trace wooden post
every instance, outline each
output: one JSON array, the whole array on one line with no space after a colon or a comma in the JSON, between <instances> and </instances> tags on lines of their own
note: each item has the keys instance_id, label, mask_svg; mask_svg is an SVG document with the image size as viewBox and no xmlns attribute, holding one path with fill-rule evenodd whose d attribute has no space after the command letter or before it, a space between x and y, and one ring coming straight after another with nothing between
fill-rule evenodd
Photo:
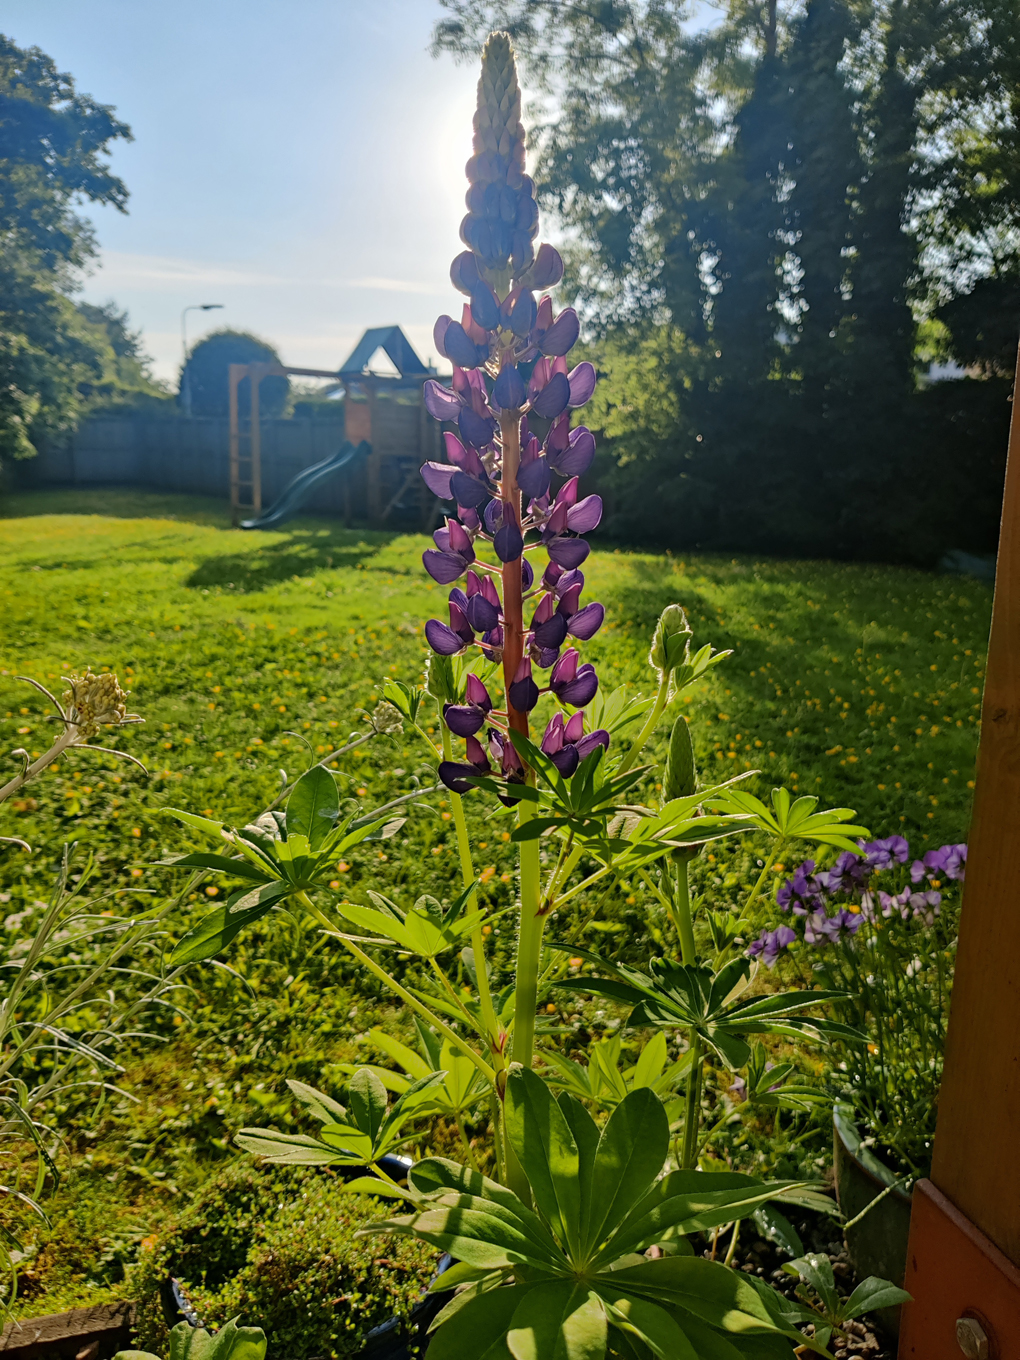
<instances>
[{"instance_id":1,"label":"wooden post","mask_svg":"<svg viewBox=\"0 0 1020 1360\"><path fill-rule=\"evenodd\" d=\"M259 388L265 365L251 364L249 367L250 381L250 466L252 515L257 518L262 512L261 480L261 436Z\"/></svg>"},{"instance_id":2,"label":"wooden post","mask_svg":"<svg viewBox=\"0 0 1020 1360\"><path fill-rule=\"evenodd\" d=\"M915 1298L904 1310L900 1360L956 1360L969 1353L955 1337L956 1320L977 1324L989 1339L986 1349L989 1360L1020 1356L1020 1273L1015 1271L1007 1288L1008 1266L1020 1267L1020 572L1020 362L1018 357L1005 483L968 862L931 1178L916 1189L905 1287ZM968 1275L958 1267L968 1253L986 1265Z\"/></svg>"},{"instance_id":3,"label":"wooden post","mask_svg":"<svg viewBox=\"0 0 1020 1360\"><path fill-rule=\"evenodd\" d=\"M240 441L238 401L238 388L246 367L242 364L230 363L228 371L229 405L229 464L231 523L235 528L240 523Z\"/></svg>"}]
</instances>

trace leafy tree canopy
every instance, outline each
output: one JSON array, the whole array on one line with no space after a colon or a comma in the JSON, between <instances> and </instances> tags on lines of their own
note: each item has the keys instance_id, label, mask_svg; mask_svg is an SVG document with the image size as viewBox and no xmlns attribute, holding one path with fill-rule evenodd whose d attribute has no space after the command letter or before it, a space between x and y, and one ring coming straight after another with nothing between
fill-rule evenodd
<instances>
[{"instance_id":1,"label":"leafy tree canopy","mask_svg":"<svg viewBox=\"0 0 1020 1360\"><path fill-rule=\"evenodd\" d=\"M181 374L180 387L183 394L186 385L190 392L191 413L196 416L225 417L229 414L229 365L258 362L281 363L278 353L268 342L248 332L224 328L207 335L193 346ZM284 376L272 376L262 379L259 389L261 415L276 418L284 413L290 390L289 379ZM239 386L239 407L242 420L248 416L250 399L250 381L246 378Z\"/></svg>"},{"instance_id":2,"label":"leafy tree canopy","mask_svg":"<svg viewBox=\"0 0 1020 1360\"><path fill-rule=\"evenodd\" d=\"M116 118L112 109L76 91L72 76L59 72L51 59L37 48L21 49L10 39L0 34L0 458L32 456L37 438L72 427L87 406L87 384L103 381L111 351L106 335L71 300L80 272L96 255L92 228L75 213L75 206L85 201L110 204L124 211L128 193L122 181L110 172L106 159L112 141L131 137L129 128Z\"/></svg>"}]
</instances>

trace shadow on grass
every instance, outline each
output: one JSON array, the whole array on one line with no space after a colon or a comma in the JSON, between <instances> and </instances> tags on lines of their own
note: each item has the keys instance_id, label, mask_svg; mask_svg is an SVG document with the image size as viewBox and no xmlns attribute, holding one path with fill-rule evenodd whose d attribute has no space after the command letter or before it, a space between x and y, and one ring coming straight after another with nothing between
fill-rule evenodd
<instances>
[{"instance_id":1,"label":"shadow on grass","mask_svg":"<svg viewBox=\"0 0 1020 1360\"><path fill-rule=\"evenodd\" d=\"M307 577L324 570L350 568L365 564L374 557L398 535L381 531L362 531L339 529L306 529L302 527L292 532L282 541L264 543L263 535L254 530L245 540L252 545L248 552L220 554L207 558L195 568L183 584L192 588L226 588L242 593L255 593L294 577Z\"/></svg>"}]
</instances>

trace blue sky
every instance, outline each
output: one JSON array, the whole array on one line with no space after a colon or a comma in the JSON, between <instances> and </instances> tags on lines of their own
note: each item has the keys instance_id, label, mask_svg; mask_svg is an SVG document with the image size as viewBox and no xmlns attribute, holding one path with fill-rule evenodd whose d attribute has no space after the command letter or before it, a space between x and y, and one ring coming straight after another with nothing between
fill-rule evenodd
<instances>
[{"instance_id":1,"label":"blue sky","mask_svg":"<svg viewBox=\"0 0 1020 1360\"><path fill-rule=\"evenodd\" d=\"M162 377L175 379L180 357L180 311L189 303L224 302L225 311L188 315L189 340L222 323L255 331L275 343L285 363L336 369L367 326L399 323L426 359L435 315L458 305L448 279L449 262L457 250L477 71L427 54L428 37L439 7L431 0L203 0L176 0L172 6L138 0L4 0L1 29L21 46L38 45L75 78L78 88L115 107L136 135L134 143L117 145L112 164L131 192L128 214L90 208L102 251L101 266L86 283L85 297L127 307Z\"/></svg>"}]
</instances>

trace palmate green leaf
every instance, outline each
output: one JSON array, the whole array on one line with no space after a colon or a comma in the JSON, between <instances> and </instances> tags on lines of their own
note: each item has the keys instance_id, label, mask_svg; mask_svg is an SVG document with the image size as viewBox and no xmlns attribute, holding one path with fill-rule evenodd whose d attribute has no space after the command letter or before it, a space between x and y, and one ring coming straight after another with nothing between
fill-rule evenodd
<instances>
[{"instance_id":1,"label":"palmate green leaf","mask_svg":"<svg viewBox=\"0 0 1020 1360\"><path fill-rule=\"evenodd\" d=\"M611 1288L609 1284L599 1280L596 1292L606 1305L610 1321L621 1330L643 1342L658 1360L701 1360L701 1352L697 1351L676 1320L656 1303Z\"/></svg>"},{"instance_id":2,"label":"palmate green leaf","mask_svg":"<svg viewBox=\"0 0 1020 1360\"><path fill-rule=\"evenodd\" d=\"M222 840L225 827L223 823L174 808L168 807L162 810L191 829L200 831L206 834L214 836L217 840Z\"/></svg>"},{"instance_id":3,"label":"palmate green leaf","mask_svg":"<svg viewBox=\"0 0 1020 1360\"><path fill-rule=\"evenodd\" d=\"M515 1360L604 1360L608 1331L605 1311L597 1297L583 1284L567 1279L538 1284L526 1294L513 1314L507 1336L508 1348Z\"/></svg>"},{"instance_id":4,"label":"palmate green leaf","mask_svg":"<svg viewBox=\"0 0 1020 1360\"><path fill-rule=\"evenodd\" d=\"M414 1164L409 1173L409 1183L419 1195L436 1197L450 1191L454 1195L487 1202L510 1216L532 1240L535 1246L536 1256L552 1265L560 1260L557 1245L545 1223L510 1190L489 1179L477 1171L444 1158L431 1157Z\"/></svg>"},{"instance_id":5,"label":"palmate green leaf","mask_svg":"<svg viewBox=\"0 0 1020 1360\"><path fill-rule=\"evenodd\" d=\"M316 765L302 775L293 788L286 805L286 826L288 842L298 833L306 838L311 851L317 851L333 830L340 816L338 789L332 774L321 765Z\"/></svg>"},{"instance_id":6,"label":"palmate green leaf","mask_svg":"<svg viewBox=\"0 0 1020 1360\"><path fill-rule=\"evenodd\" d=\"M647 1193L661 1169L669 1147L669 1123L661 1101L649 1088L639 1088L613 1111L602 1132L598 1146L591 1178L592 1206L584 1249L588 1250L615 1231L629 1215L635 1203Z\"/></svg>"},{"instance_id":7,"label":"palmate green leaf","mask_svg":"<svg viewBox=\"0 0 1020 1360\"><path fill-rule=\"evenodd\" d=\"M461 1207L455 1203L426 1207L415 1213L371 1224L359 1232L358 1236L385 1233L414 1236L448 1252L458 1260L490 1270L499 1270L515 1265L527 1265L539 1270L548 1270L550 1264L538 1250L534 1242L506 1211L501 1216L498 1206L476 1200L485 1208Z\"/></svg>"},{"instance_id":8,"label":"palmate green leaf","mask_svg":"<svg viewBox=\"0 0 1020 1360\"><path fill-rule=\"evenodd\" d=\"M332 1124L346 1121L348 1112L342 1105L320 1091L294 1079L288 1079L286 1084L299 1101L303 1103L314 1117L324 1124Z\"/></svg>"},{"instance_id":9,"label":"palmate green leaf","mask_svg":"<svg viewBox=\"0 0 1020 1360\"><path fill-rule=\"evenodd\" d=\"M387 1114L387 1093L381 1081L366 1067L356 1072L349 1083L350 1116L355 1127L368 1136L374 1146Z\"/></svg>"},{"instance_id":10,"label":"palmate green leaf","mask_svg":"<svg viewBox=\"0 0 1020 1360\"><path fill-rule=\"evenodd\" d=\"M893 1307L912 1301L912 1296L906 1291L896 1286L892 1282L872 1276L860 1282L841 1308L843 1319L854 1319L867 1312L882 1308Z\"/></svg>"},{"instance_id":11,"label":"palmate green leaf","mask_svg":"<svg viewBox=\"0 0 1020 1360\"><path fill-rule=\"evenodd\" d=\"M795 1328L774 1317L750 1279L742 1273L699 1257L673 1256L648 1261L644 1264L612 1272L611 1281L615 1287L690 1313L717 1328L737 1336L777 1333L796 1339L797 1343L816 1349L812 1342Z\"/></svg>"},{"instance_id":12,"label":"palmate green leaf","mask_svg":"<svg viewBox=\"0 0 1020 1360\"><path fill-rule=\"evenodd\" d=\"M215 957L247 926L262 918L292 892L291 884L276 882L264 885L252 893L244 889L234 893L220 906L216 908L186 934L172 951L167 961L173 967ZM248 899L253 899L247 907L240 905Z\"/></svg>"},{"instance_id":13,"label":"palmate green leaf","mask_svg":"<svg viewBox=\"0 0 1020 1360\"><path fill-rule=\"evenodd\" d=\"M732 790L716 798L706 800L706 804L719 811L742 814L754 820L760 830L775 838L785 840L800 839L848 851L856 855L861 853L855 839L869 836L867 828L849 822L855 814L851 808L837 808L815 812L819 799L805 794L793 800L785 788L774 788L771 795L772 809L751 794L741 790Z\"/></svg>"},{"instance_id":14,"label":"palmate green leaf","mask_svg":"<svg viewBox=\"0 0 1020 1360\"><path fill-rule=\"evenodd\" d=\"M195 852L170 857L154 862L153 867L188 867L205 868L260 882L266 881L269 877L265 870L243 858L234 858L209 852Z\"/></svg>"},{"instance_id":15,"label":"palmate green leaf","mask_svg":"<svg viewBox=\"0 0 1020 1360\"><path fill-rule=\"evenodd\" d=\"M455 1312L432 1334L428 1349L430 1360L514 1360L506 1344L506 1336L514 1314L532 1286L518 1284L484 1293L470 1300Z\"/></svg>"},{"instance_id":16,"label":"palmate green leaf","mask_svg":"<svg viewBox=\"0 0 1020 1360\"><path fill-rule=\"evenodd\" d=\"M578 1249L580 1223L579 1152L566 1118L544 1082L530 1069L512 1071L505 1090L504 1111L506 1131L531 1185L536 1204L558 1235L574 1249Z\"/></svg>"},{"instance_id":17,"label":"palmate green leaf","mask_svg":"<svg viewBox=\"0 0 1020 1360\"><path fill-rule=\"evenodd\" d=\"M235 1141L247 1151L276 1164L303 1165L325 1165L342 1160L338 1148L306 1135L292 1135L269 1129L253 1128L242 1128L235 1136Z\"/></svg>"}]
</instances>

